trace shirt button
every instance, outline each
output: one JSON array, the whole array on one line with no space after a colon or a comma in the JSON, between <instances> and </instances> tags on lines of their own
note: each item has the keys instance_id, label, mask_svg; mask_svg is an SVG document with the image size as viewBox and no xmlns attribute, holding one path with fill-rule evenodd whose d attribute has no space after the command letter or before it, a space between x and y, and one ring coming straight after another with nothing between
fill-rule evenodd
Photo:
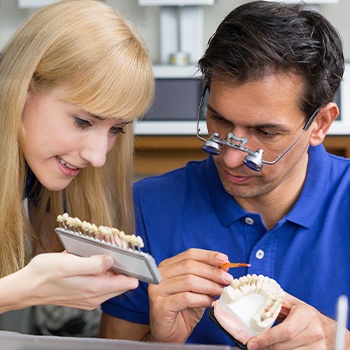
<instances>
[{"instance_id":1,"label":"shirt button","mask_svg":"<svg viewBox=\"0 0 350 350\"><path fill-rule=\"evenodd\" d=\"M253 225L254 224L254 220L252 218L248 217L245 218L245 223L249 225Z\"/></svg>"},{"instance_id":2,"label":"shirt button","mask_svg":"<svg viewBox=\"0 0 350 350\"><path fill-rule=\"evenodd\" d=\"M260 250L257 251L255 256L256 256L257 259L263 259L264 255L264 251L260 249Z\"/></svg>"}]
</instances>

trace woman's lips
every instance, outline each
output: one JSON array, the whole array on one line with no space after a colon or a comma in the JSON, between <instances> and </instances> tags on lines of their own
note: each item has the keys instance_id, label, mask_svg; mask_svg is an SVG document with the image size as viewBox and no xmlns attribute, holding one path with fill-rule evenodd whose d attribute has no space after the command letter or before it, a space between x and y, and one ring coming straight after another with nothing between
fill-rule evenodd
<instances>
[{"instance_id":1,"label":"woman's lips","mask_svg":"<svg viewBox=\"0 0 350 350\"><path fill-rule=\"evenodd\" d=\"M60 157L56 157L57 163L60 170L65 176L72 177L76 176L80 171L80 168L72 166L72 165L66 162L61 158Z\"/></svg>"}]
</instances>

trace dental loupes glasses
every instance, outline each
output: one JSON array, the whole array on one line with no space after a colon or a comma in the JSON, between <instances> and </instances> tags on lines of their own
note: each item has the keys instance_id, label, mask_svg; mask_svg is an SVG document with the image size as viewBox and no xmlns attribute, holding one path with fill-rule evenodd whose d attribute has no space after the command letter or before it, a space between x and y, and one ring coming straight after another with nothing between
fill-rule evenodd
<instances>
[{"instance_id":1,"label":"dental loupes glasses","mask_svg":"<svg viewBox=\"0 0 350 350\"><path fill-rule=\"evenodd\" d=\"M233 133L229 133L226 140L220 138L219 134L215 132L207 139L205 139L199 135L200 130L199 125L199 118L200 112L207 87L205 87L201 98L200 105L198 110L197 119L197 138L203 141L202 148L206 153L213 155L220 155L222 146L227 146L246 153L248 154L244 157L243 162L251 169L259 172L263 169L263 164L272 165L276 163L295 145L302 135L308 128L311 124L316 116L319 110L319 108L309 117L307 121L302 130L293 143L282 153L273 161L267 161L262 159L264 151L260 148L255 151L249 149L244 145L248 142L248 138L242 138L236 137Z\"/></svg>"}]
</instances>

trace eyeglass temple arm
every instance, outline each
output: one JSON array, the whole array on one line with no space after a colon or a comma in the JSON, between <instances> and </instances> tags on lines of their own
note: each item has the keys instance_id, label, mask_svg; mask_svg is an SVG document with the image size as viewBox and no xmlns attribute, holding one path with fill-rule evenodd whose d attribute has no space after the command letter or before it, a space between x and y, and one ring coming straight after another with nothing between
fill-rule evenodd
<instances>
[{"instance_id":1,"label":"eyeglass temple arm","mask_svg":"<svg viewBox=\"0 0 350 350\"><path fill-rule=\"evenodd\" d=\"M321 108L317 108L314 113L310 116L303 128L301 132L298 136L296 140L292 143L288 149L277 157L274 161L270 162L262 160L262 163L270 165L272 165L274 164L288 152L298 141L304 132L305 131L307 130L314 120L320 109Z\"/></svg>"},{"instance_id":2,"label":"eyeglass temple arm","mask_svg":"<svg viewBox=\"0 0 350 350\"><path fill-rule=\"evenodd\" d=\"M204 88L202 93L198 110L197 117L197 138L205 142L206 140L202 137L199 135L200 131L199 122L200 117L200 113L202 106L205 95L208 88L208 87L207 83Z\"/></svg>"}]
</instances>

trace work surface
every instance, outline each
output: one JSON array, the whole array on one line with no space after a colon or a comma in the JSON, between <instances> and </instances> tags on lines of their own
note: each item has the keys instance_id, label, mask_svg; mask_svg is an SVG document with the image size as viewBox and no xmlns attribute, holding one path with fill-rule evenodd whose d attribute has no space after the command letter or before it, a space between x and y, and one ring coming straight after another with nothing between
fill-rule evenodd
<instances>
[{"instance_id":1,"label":"work surface","mask_svg":"<svg viewBox=\"0 0 350 350\"><path fill-rule=\"evenodd\" d=\"M127 350L162 350L160 349L169 350L228 350L239 349L226 346L202 345L185 345L156 343L145 343L130 341L120 341L108 339L86 338L72 338L62 337L25 335L12 332L0 331L0 349L13 350L38 350L42 349L49 350Z\"/></svg>"}]
</instances>

